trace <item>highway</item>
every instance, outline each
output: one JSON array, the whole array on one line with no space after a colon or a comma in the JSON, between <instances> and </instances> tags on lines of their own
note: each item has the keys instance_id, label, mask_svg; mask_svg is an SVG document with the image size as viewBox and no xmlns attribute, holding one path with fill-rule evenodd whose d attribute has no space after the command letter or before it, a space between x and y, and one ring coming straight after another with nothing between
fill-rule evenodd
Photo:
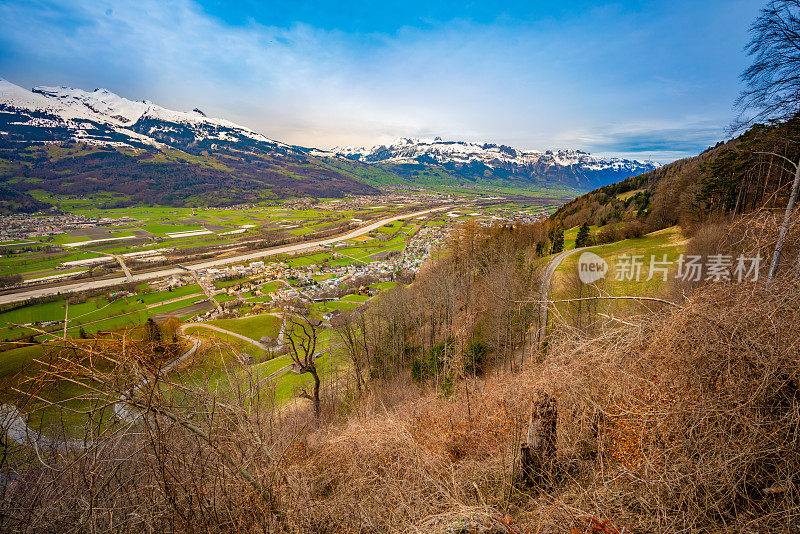
<instances>
[{"instance_id":1,"label":"highway","mask_svg":"<svg viewBox=\"0 0 800 534\"><path fill-rule=\"evenodd\" d=\"M379 220L343 234L324 239L265 249L251 253L206 261L190 265L191 269L198 270L257 260L270 256L302 251L329 244L354 238L372 231L384 225L400 220L452 208L452 206L442 206L440 207L399 215ZM176 274L181 275L186 274L186 269L176 266L156 271L134 274L129 278L125 276L112 278L74 282L51 287L26 289L6 294L0 296L0 305L23 301L28 299L61 294L67 294L116 286L130 282L146 282Z\"/></svg>"}]
</instances>

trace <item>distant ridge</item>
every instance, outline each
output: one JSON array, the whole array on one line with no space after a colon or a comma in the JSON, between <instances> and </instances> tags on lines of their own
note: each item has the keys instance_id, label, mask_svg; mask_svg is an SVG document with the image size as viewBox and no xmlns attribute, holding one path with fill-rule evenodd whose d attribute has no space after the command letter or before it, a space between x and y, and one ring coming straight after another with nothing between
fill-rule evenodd
<instances>
[{"instance_id":1,"label":"distant ridge","mask_svg":"<svg viewBox=\"0 0 800 534\"><path fill-rule=\"evenodd\" d=\"M101 87L92 91L59 86L41 86L28 90L0 78L0 183L14 201L0 201L0 212L30 211L47 207L28 193L39 191L68 196L102 195L105 207L120 207L137 203L169 205L226 205L292 196L338 197L348 194L375 194L387 189L480 191L509 191L515 194L565 199L583 191L657 168L652 164L617 158L599 158L579 150L525 151L503 145L434 139L401 138L389 146L380 145L369 148L348 147L329 151L286 144L224 119L210 117L196 107L191 111L174 111L145 100L130 100Z\"/></svg>"},{"instance_id":2,"label":"distant ridge","mask_svg":"<svg viewBox=\"0 0 800 534\"><path fill-rule=\"evenodd\" d=\"M446 141L439 137L428 139L402 137L390 145L378 145L368 148L343 147L335 148L331 152L342 157L370 164L384 164L401 165L405 164L438 165L448 169L459 171L465 176L479 176L489 169L499 177L532 182L554 182L585 190L656 169L661 165L626 159L597 157L581 150L533 151L522 150L505 145L459 141Z\"/></svg>"}]
</instances>

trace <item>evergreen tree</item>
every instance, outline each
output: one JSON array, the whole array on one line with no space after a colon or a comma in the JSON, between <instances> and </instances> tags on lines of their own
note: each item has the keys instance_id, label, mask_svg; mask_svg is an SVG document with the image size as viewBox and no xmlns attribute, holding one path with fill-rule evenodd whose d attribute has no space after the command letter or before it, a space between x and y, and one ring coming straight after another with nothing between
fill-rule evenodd
<instances>
[{"instance_id":1,"label":"evergreen tree","mask_svg":"<svg viewBox=\"0 0 800 534\"><path fill-rule=\"evenodd\" d=\"M146 341L157 343L161 342L161 332L157 324L153 320L152 318L148 318L145 324L146 331L145 336Z\"/></svg>"},{"instance_id":2,"label":"evergreen tree","mask_svg":"<svg viewBox=\"0 0 800 534\"><path fill-rule=\"evenodd\" d=\"M588 225L585 221L578 231L575 244L575 248L579 248L587 246L590 244L590 230Z\"/></svg>"},{"instance_id":3,"label":"evergreen tree","mask_svg":"<svg viewBox=\"0 0 800 534\"><path fill-rule=\"evenodd\" d=\"M564 233L563 229L559 229L554 232L552 240L552 244L551 253L558 253L563 251L564 243Z\"/></svg>"}]
</instances>

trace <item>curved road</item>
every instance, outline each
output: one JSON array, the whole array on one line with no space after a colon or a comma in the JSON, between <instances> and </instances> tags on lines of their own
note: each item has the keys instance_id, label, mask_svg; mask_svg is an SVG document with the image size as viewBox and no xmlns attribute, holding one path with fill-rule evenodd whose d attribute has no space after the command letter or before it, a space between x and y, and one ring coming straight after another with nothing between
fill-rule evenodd
<instances>
[{"instance_id":1,"label":"curved road","mask_svg":"<svg viewBox=\"0 0 800 534\"><path fill-rule=\"evenodd\" d=\"M204 328L225 334L247 342L263 350L270 352L274 352L283 349L286 324L285 319L281 326L279 334L277 338L277 344L273 347L269 347L255 340L240 334L212 325L200 322L188 323L181 325L178 330L181 335L188 337L184 332L185 329L193 327Z\"/></svg>"},{"instance_id":2,"label":"curved road","mask_svg":"<svg viewBox=\"0 0 800 534\"><path fill-rule=\"evenodd\" d=\"M187 266L194 270L211 268L259 259L270 256L300 251L354 238L401 219L405 219L451 208L453 206L442 206L386 218L343 234L319 240L265 249L251 253L197 263ZM143 282L178 274L186 274L186 270L180 267L174 267L156 271L134 274L130 277L118 277L106 279L85 281L44 288L31 289L0 295L0 305L39 297L77 292L114 286L130 282Z\"/></svg>"},{"instance_id":3,"label":"curved road","mask_svg":"<svg viewBox=\"0 0 800 534\"><path fill-rule=\"evenodd\" d=\"M595 246L584 247L562 251L551 259L542 276L542 280L540 296L539 326L538 341L540 346L545 342L549 310L549 295L554 274L561 263L565 258L578 251L585 251L600 245L593 245Z\"/></svg>"},{"instance_id":4,"label":"curved road","mask_svg":"<svg viewBox=\"0 0 800 534\"><path fill-rule=\"evenodd\" d=\"M63 451L70 449L82 449L91 444L80 440L66 440L50 438L27 426L27 417L12 404L2 404L0 408L0 432L5 432L7 436L17 443ZM162 367L158 374L163 374L168 372L195 353L201 344L201 340L185 334L182 330L193 326L206 328L241 339L267 351L277 351L283 347L286 322L281 327L277 347L268 347L250 338L215 326L201 323L191 323L183 325L179 328L179 334L192 342L192 346L177 358ZM120 421L133 422L141 415L139 411L132 408L125 403L123 396L118 403L113 404L113 412ZM292 366L287 366L266 378L273 379L290 370ZM145 386L151 380L144 380L132 387L132 393Z\"/></svg>"}]
</instances>

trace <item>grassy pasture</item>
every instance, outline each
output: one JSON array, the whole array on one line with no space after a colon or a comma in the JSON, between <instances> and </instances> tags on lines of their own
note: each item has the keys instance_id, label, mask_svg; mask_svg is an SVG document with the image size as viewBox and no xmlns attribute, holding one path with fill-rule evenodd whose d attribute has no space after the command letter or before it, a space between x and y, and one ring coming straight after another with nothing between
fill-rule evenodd
<instances>
[{"instance_id":1,"label":"grassy pasture","mask_svg":"<svg viewBox=\"0 0 800 534\"><path fill-rule=\"evenodd\" d=\"M600 284L601 290L611 296L661 296L666 294L677 270L677 258L684 252L686 240L681 234L678 227L673 227L648 234L640 238L628 239L588 249L602 258L610 265L605 282ZM581 253L576 252L566 258L556 271L551 289L551 296L557 299L575 297L576 288L574 278ZM630 279L626 276L617 277L620 257L624 255L629 257L642 256L639 280ZM598 308L601 313L633 313L642 305L633 301L600 302ZM655 270L654 275L649 281L651 255L657 263L662 261L664 254L670 264L666 282L661 273ZM556 309L565 316L569 317L569 304L559 304ZM621 271L620 275L627 274Z\"/></svg>"}]
</instances>

